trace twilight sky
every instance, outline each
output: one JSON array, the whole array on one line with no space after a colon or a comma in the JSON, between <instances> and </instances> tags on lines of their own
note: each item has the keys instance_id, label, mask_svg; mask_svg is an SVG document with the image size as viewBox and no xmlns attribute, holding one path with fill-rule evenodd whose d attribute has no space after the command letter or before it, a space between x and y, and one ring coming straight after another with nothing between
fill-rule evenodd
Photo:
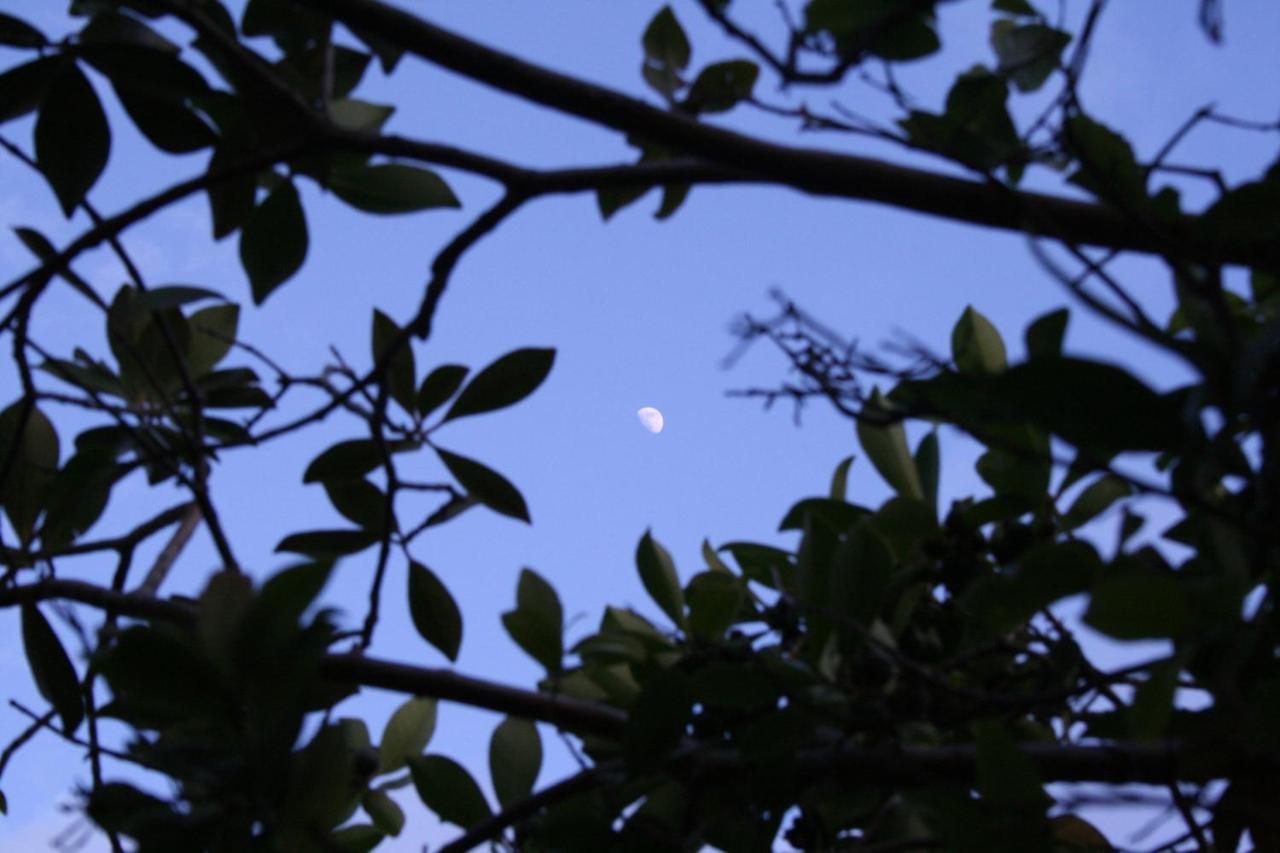
<instances>
[{"instance_id":1,"label":"twilight sky","mask_svg":"<svg viewBox=\"0 0 1280 853\"><path fill-rule=\"evenodd\" d=\"M532 566L556 585L571 620L570 641L593 627L604 604L627 604L654 615L632 564L636 542L647 527L670 549L684 579L702 568L698 545L738 539L793 544L776 526L794 500L824 491L834 464L857 449L850 424L815 406L796 427L788 410L725 397L728 389L777 384L785 375L781 358L761 346L727 372L719 364L732 347L728 324L744 311L768 313L767 291L775 286L840 332L874 346L900 330L945 353L951 326L968 303L992 318L1016 358L1026 322L1066 299L1031 256L1024 238L861 203L815 199L785 188L697 187L672 221L654 222L655 195L602 223L591 195L536 201L468 254L456 272L429 342L415 345L419 371L451 361L479 367L517 346L553 346L559 351L549 380L534 396L510 410L463 420L440 431L440 444L500 469L522 490L533 516L532 527L477 509L422 539L416 553L451 587L467 620L458 670L531 687L540 670L505 637L498 615L512 606L518 569ZM301 273L254 311L233 240L212 244L205 198L191 198L124 237L151 283L211 286L242 305L241 335L293 370L314 371L334 345L355 366L367 365L371 308L403 319L416 307L433 253L496 196L494 184L445 171L464 209L395 217L359 215L302 181L312 247ZM1273 38L1280 29L1280 5L1253 0L1227 4L1226 45L1213 48L1196 27L1194 0L1113 4L1102 20L1084 90L1086 105L1150 156L1194 109L1213 101L1222 112L1262 120L1276 117ZM357 95L398 105L387 130L457 145L538 167L615 163L634 157L620 135L515 100L407 58L391 81L372 70ZM639 77L640 33L660 3L436 1L408 4L435 22L525 58L656 102ZM215 472L212 490L239 558L260 577L289 564L273 547L287 532L343 525L318 486L301 485L302 470L329 443L361 434L361 424L334 416L322 426L261 452L229 453ZM0 822L0 848L37 851L72 821L58 810L88 773L76 753L46 735L16 756L0 783L11 810ZM133 131L104 85L97 86L112 119L112 159L91 200L107 213L203 168L206 155L176 158L155 151ZM66 224L43 181L7 155L0 159L0 277L6 281L32 264L9 228L31 224L62 245L86 226L83 214ZM971 0L941 9L944 55L900 68L902 83L928 107L938 106L955 71L992 59L985 40L989 2ZM1189 138L1177 160L1218 165L1230 180L1250 175L1275 156L1273 139L1208 127ZM405 565L392 559L375 654L436 667L447 662L412 631L403 597ZM59 289L42 306L36 338L55 351L106 350L101 319ZM1115 360L1165 386L1181 379L1176 367L1074 311L1067 346ZM487 789L486 743L498 716L445 705L432 746L466 764ZM809 135L741 108L715 120L792 144L820 145L939 168L938 164L854 138ZM172 489L129 480L119 488L95 535L108 535L179 499ZM0 618L0 681L9 697L39 708L21 652L16 612ZM374 551L340 563L324 600L361 618ZM691 37L695 65L743 54L705 23L694 2L672 3ZM168 581L167 592L195 592L216 564L211 542L201 530ZM1142 259L1122 259L1114 270L1163 317L1169 289L1161 269ZM943 502L976 488L970 448L944 433ZM387 850L414 850L457 834L434 824L406 788L407 830ZM339 712L368 718L374 738L399 698L369 690ZM5 5L59 36L69 27L56 2L11 0ZM124 278L110 254L83 255L76 269L109 294ZM889 492L861 459L849 476L851 499L877 505ZM544 728L543 785L569 772L572 763L553 731ZM735 3L758 32L775 32L772 3ZM880 95L851 85L844 100L866 114L888 115ZM756 94L826 104L826 91L777 92L766 75ZM656 406L667 419L661 435L648 434L635 420L640 406ZM6 743L27 721L9 707L0 707L0 743ZM76 412L56 412L64 449L85 423ZM0 133L30 151L31 121L6 123ZM18 397L17 381L7 363L0 375L0 405ZM1151 655L1150 646L1106 649L1109 660ZM102 578L102 562L65 566L84 577ZM1140 821L1113 811L1098 822L1127 829ZM409 469L441 476L429 453ZM1060 190L1052 175L1032 175L1032 186ZM145 567L162 540L137 558Z\"/></svg>"}]
</instances>

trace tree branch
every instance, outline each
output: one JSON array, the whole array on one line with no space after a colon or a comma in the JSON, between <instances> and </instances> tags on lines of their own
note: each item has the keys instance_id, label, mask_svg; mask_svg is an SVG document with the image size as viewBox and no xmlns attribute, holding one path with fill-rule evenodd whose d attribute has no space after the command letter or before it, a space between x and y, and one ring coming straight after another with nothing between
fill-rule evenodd
<instances>
[{"instance_id":1,"label":"tree branch","mask_svg":"<svg viewBox=\"0 0 1280 853\"><path fill-rule=\"evenodd\" d=\"M1074 243L1153 253L1159 252L1162 243L1121 212L1102 205L1031 192L1018 191L863 157L767 142L657 108L635 98L527 62L435 26L405 11L374 0L298 0L301 4L328 12L343 22L389 41L429 62L524 99L740 171L815 194L872 201L983 226L1023 231L1032 212L1040 234ZM1177 232L1178 242L1188 259L1262 266L1280 265L1280 250L1261 241L1211 245L1193 240L1194 218L1186 218Z\"/></svg>"}]
</instances>

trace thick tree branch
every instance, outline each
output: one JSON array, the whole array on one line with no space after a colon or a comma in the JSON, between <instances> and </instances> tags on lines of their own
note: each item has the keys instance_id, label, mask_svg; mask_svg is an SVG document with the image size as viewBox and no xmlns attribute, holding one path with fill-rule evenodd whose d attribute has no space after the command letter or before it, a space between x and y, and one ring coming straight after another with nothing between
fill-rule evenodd
<instances>
[{"instance_id":1,"label":"thick tree branch","mask_svg":"<svg viewBox=\"0 0 1280 853\"><path fill-rule=\"evenodd\" d=\"M872 201L978 225L1021 231L1033 220L1039 234L1072 243L1157 253L1163 244L1121 212L1100 205L1032 192L1022 192L854 155L774 144L660 109L632 97L524 61L435 26L406 11L372 0L297 0L304 5L330 13L343 22L387 40L428 61L526 100L740 171L816 194ZM1209 246L1192 240L1193 220L1188 218L1176 235L1189 260L1280 266L1280 250L1263 242Z\"/></svg>"},{"instance_id":2,"label":"thick tree branch","mask_svg":"<svg viewBox=\"0 0 1280 853\"><path fill-rule=\"evenodd\" d=\"M320 672L329 679L455 702L527 719L546 722L571 731L614 738L622 736L628 720L624 712L611 706L521 689L444 670L419 667L353 654L330 654L322 660ZM1259 751L1245 754L1223 747L1194 746L1174 742L1158 745L1119 744L1101 745L1022 743L1018 749L1032 761L1044 781L1167 784L1171 779L1190 782L1275 774L1280 757ZM933 747L871 748L835 746L796 753L792 763L801 777L829 775L853 784L909 787L942 783L968 783L974 780L978 756L972 744ZM0 608L52 599L74 600L131 617L189 625L196 614L190 604L124 594L79 581L49 580L0 591ZM702 780L743 773L742 757L731 750L702 750L694 746L671 763L672 772Z\"/></svg>"}]
</instances>

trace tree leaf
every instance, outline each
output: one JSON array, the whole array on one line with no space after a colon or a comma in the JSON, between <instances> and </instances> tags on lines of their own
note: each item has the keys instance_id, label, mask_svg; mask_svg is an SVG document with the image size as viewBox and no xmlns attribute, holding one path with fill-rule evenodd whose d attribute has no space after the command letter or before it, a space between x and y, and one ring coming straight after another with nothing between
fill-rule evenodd
<instances>
[{"instance_id":1,"label":"tree leaf","mask_svg":"<svg viewBox=\"0 0 1280 853\"><path fill-rule=\"evenodd\" d=\"M353 530L320 530L300 532L285 537L275 548L275 552L289 552L320 557L333 557L347 555L361 551L376 543L381 538L377 532L363 529Z\"/></svg>"},{"instance_id":2,"label":"tree leaf","mask_svg":"<svg viewBox=\"0 0 1280 853\"><path fill-rule=\"evenodd\" d=\"M531 523L527 506L522 495L507 479L497 472L478 462L436 447L437 453L448 469L468 493L495 511L526 522Z\"/></svg>"},{"instance_id":3,"label":"tree leaf","mask_svg":"<svg viewBox=\"0 0 1280 853\"><path fill-rule=\"evenodd\" d=\"M733 60L711 64L703 69L693 83L683 105L696 113L712 113L728 111L745 99L750 98L759 74L759 68L755 63L747 60Z\"/></svg>"},{"instance_id":4,"label":"tree leaf","mask_svg":"<svg viewBox=\"0 0 1280 853\"><path fill-rule=\"evenodd\" d=\"M387 366L385 378L390 396L408 412L414 412L416 405L416 368L410 338L405 338ZM374 364L380 362L391 343L401 335L401 328L384 313L375 309L373 316L372 336L372 350Z\"/></svg>"},{"instance_id":5,"label":"tree leaf","mask_svg":"<svg viewBox=\"0 0 1280 853\"><path fill-rule=\"evenodd\" d=\"M328 840L336 853L368 853L376 848L385 838L385 834L381 827L365 824L353 824L341 828L334 831Z\"/></svg>"},{"instance_id":6,"label":"tree leaf","mask_svg":"<svg viewBox=\"0 0 1280 853\"><path fill-rule=\"evenodd\" d=\"M382 832L393 837L398 836L403 829L405 821L405 816L403 810L384 790L372 789L365 792L362 799L362 806L373 822Z\"/></svg>"},{"instance_id":7,"label":"tree leaf","mask_svg":"<svg viewBox=\"0 0 1280 853\"><path fill-rule=\"evenodd\" d=\"M832 500L845 501L847 494L847 482L848 474L855 457L851 455L844 458L837 466L833 474L829 490L829 495Z\"/></svg>"},{"instance_id":8,"label":"tree leaf","mask_svg":"<svg viewBox=\"0 0 1280 853\"><path fill-rule=\"evenodd\" d=\"M238 329L239 306L234 304L221 304L207 307L193 313L189 319L191 333L188 348L188 364L192 375L197 378L205 374L225 358L231 348Z\"/></svg>"},{"instance_id":9,"label":"tree leaf","mask_svg":"<svg viewBox=\"0 0 1280 853\"><path fill-rule=\"evenodd\" d=\"M410 758L421 756L435 731L437 719L437 701L429 697L415 697L406 701L393 713L384 729L379 747L378 775L394 772L405 766Z\"/></svg>"},{"instance_id":10,"label":"tree leaf","mask_svg":"<svg viewBox=\"0 0 1280 853\"><path fill-rule=\"evenodd\" d=\"M74 62L67 61L49 87L41 103L35 129L36 162L52 187L65 215L69 217L95 183L106 166L111 146L111 136L107 119L92 85Z\"/></svg>"},{"instance_id":11,"label":"tree leaf","mask_svg":"<svg viewBox=\"0 0 1280 853\"><path fill-rule=\"evenodd\" d=\"M650 532L646 531L639 542L636 553L637 566L643 585L650 596L670 619L681 628L686 628L683 592L670 555L662 545L653 539Z\"/></svg>"},{"instance_id":12,"label":"tree leaf","mask_svg":"<svg viewBox=\"0 0 1280 853\"><path fill-rule=\"evenodd\" d=\"M489 818L492 812L480 789L472 777L461 765L449 758L439 755L428 755L409 759L409 764L416 790L423 803L438 815L441 820L465 828L473 826Z\"/></svg>"},{"instance_id":13,"label":"tree leaf","mask_svg":"<svg viewBox=\"0 0 1280 853\"><path fill-rule=\"evenodd\" d=\"M23 544L30 542L40 513L44 506L50 486L58 470L60 451L57 433L48 418L35 406L26 406L20 399L0 413L0 464L12 457L5 480L0 486L0 500L12 526Z\"/></svg>"},{"instance_id":14,"label":"tree leaf","mask_svg":"<svg viewBox=\"0 0 1280 853\"><path fill-rule=\"evenodd\" d=\"M563 610L557 594L552 586L535 572L527 568L522 570L517 585L516 608L502 616L504 626L514 641L528 654L540 663L552 674L559 673L562 667L563 651Z\"/></svg>"},{"instance_id":15,"label":"tree leaf","mask_svg":"<svg viewBox=\"0 0 1280 853\"><path fill-rule=\"evenodd\" d=\"M21 627L24 651L40 694L53 705L63 723L63 731L69 736L73 734L83 718L84 711L79 680L72 664L56 634L35 605L25 603L21 610Z\"/></svg>"},{"instance_id":16,"label":"tree leaf","mask_svg":"<svg viewBox=\"0 0 1280 853\"><path fill-rule=\"evenodd\" d=\"M417 410L422 417L426 417L455 394L467 375L469 369L463 365L447 364L435 368L424 379L418 390L417 401Z\"/></svg>"},{"instance_id":17,"label":"tree leaf","mask_svg":"<svg viewBox=\"0 0 1280 853\"><path fill-rule=\"evenodd\" d=\"M344 202L357 209L373 214L397 214L437 208L457 208L462 206L446 182L431 170L405 164L389 163L372 165L364 164L338 169L330 174L326 183L327 187Z\"/></svg>"},{"instance_id":18,"label":"tree leaf","mask_svg":"<svg viewBox=\"0 0 1280 853\"><path fill-rule=\"evenodd\" d=\"M894 556L888 544L868 521L857 525L836 548L830 578L830 589L816 590L817 596L811 604L821 607L834 608L841 617L864 627L869 625L879 612L890 584L895 566ZM855 632L851 636L860 637L862 632Z\"/></svg>"},{"instance_id":19,"label":"tree leaf","mask_svg":"<svg viewBox=\"0 0 1280 853\"><path fill-rule=\"evenodd\" d=\"M1093 589L1084 619L1087 624L1110 637L1121 640L1164 639L1180 637L1195 629L1197 622L1188 591L1176 577L1151 573L1132 573L1106 578Z\"/></svg>"},{"instance_id":20,"label":"tree leaf","mask_svg":"<svg viewBox=\"0 0 1280 853\"><path fill-rule=\"evenodd\" d=\"M901 421L894 421L881 403L877 392L868 402L857 422L856 430L860 445L868 458L887 483L901 495L923 500L924 490L912 456L907 446L905 431Z\"/></svg>"},{"instance_id":21,"label":"tree leaf","mask_svg":"<svg viewBox=\"0 0 1280 853\"><path fill-rule=\"evenodd\" d=\"M160 150L174 154L188 153L212 146L216 141L216 133L205 120L185 105L117 83L114 88L117 96L129 117L145 138Z\"/></svg>"},{"instance_id":22,"label":"tree leaf","mask_svg":"<svg viewBox=\"0 0 1280 853\"><path fill-rule=\"evenodd\" d=\"M0 44L23 48L29 48L40 47L46 44L48 40L41 31L24 21L11 15L0 13Z\"/></svg>"},{"instance_id":23,"label":"tree leaf","mask_svg":"<svg viewBox=\"0 0 1280 853\"><path fill-rule=\"evenodd\" d=\"M456 661L462 637L462 618L456 603L447 588L434 573L421 564L411 561L409 566L408 585L408 600L412 621L419 634L452 661Z\"/></svg>"},{"instance_id":24,"label":"tree leaf","mask_svg":"<svg viewBox=\"0 0 1280 853\"><path fill-rule=\"evenodd\" d=\"M304 473L303 483L357 480L361 479L382 464L382 458L374 441L370 439L354 439L337 443L324 451L311 462ZM417 442L409 440L401 440L386 443L388 452L394 453L416 448Z\"/></svg>"},{"instance_id":25,"label":"tree leaf","mask_svg":"<svg viewBox=\"0 0 1280 853\"><path fill-rule=\"evenodd\" d=\"M43 57L8 69L0 75L0 123L23 116L37 109L49 88L58 77L65 60L55 57Z\"/></svg>"},{"instance_id":26,"label":"tree leaf","mask_svg":"<svg viewBox=\"0 0 1280 853\"><path fill-rule=\"evenodd\" d=\"M998 807L1013 807L1033 805L1047 805L1049 801L1043 790L1041 781L1030 760L1018 750L1017 744L1002 722L983 721L974 724L976 751L977 786L984 800Z\"/></svg>"},{"instance_id":27,"label":"tree leaf","mask_svg":"<svg viewBox=\"0 0 1280 853\"><path fill-rule=\"evenodd\" d=\"M645 60L642 67L643 77L649 85L665 97L669 97L682 86L679 72L688 66L691 53L690 45L683 29L669 6L664 7L651 19L642 36L642 44L645 54Z\"/></svg>"},{"instance_id":28,"label":"tree leaf","mask_svg":"<svg viewBox=\"0 0 1280 853\"><path fill-rule=\"evenodd\" d=\"M365 479L331 479L322 481L330 502L341 515L367 530L380 533L386 527L386 497L383 491Z\"/></svg>"},{"instance_id":29,"label":"tree leaf","mask_svg":"<svg viewBox=\"0 0 1280 853\"><path fill-rule=\"evenodd\" d=\"M1116 476L1107 475L1097 479L1082 491L1073 502L1063 518L1063 527L1067 530L1072 530L1088 522L1108 509L1114 502L1132 494L1134 490L1128 483Z\"/></svg>"},{"instance_id":30,"label":"tree leaf","mask_svg":"<svg viewBox=\"0 0 1280 853\"><path fill-rule=\"evenodd\" d=\"M1002 372L1007 365L1006 349L997 330L986 317L969 306L965 309L953 330L951 340L953 358L959 370L964 373L977 374Z\"/></svg>"},{"instance_id":31,"label":"tree leaf","mask_svg":"<svg viewBox=\"0 0 1280 853\"><path fill-rule=\"evenodd\" d=\"M1004 19L993 22L990 39L991 45L999 60L998 70L1010 78L1020 92L1033 92L1041 86L1058 65L1062 51L1071 40L1069 34L1040 23L1017 24Z\"/></svg>"},{"instance_id":32,"label":"tree leaf","mask_svg":"<svg viewBox=\"0 0 1280 853\"><path fill-rule=\"evenodd\" d=\"M530 793L537 779L542 763L542 744L536 725L530 720L508 717L497 726L492 735L489 746L489 766L494 792L500 805L507 807Z\"/></svg>"},{"instance_id":33,"label":"tree leaf","mask_svg":"<svg viewBox=\"0 0 1280 853\"><path fill-rule=\"evenodd\" d=\"M291 180L284 180L277 185L260 205L256 207L244 225L239 246L241 262L250 280L254 303L260 305L278 287L289 279L301 268L308 250L308 234L305 216L296 190Z\"/></svg>"},{"instance_id":34,"label":"tree leaf","mask_svg":"<svg viewBox=\"0 0 1280 853\"><path fill-rule=\"evenodd\" d=\"M691 630L699 638L710 641L720 640L726 631L737 621L743 605L747 599L747 591L737 577L725 571L714 570L700 573L691 579L685 591L689 609L688 621Z\"/></svg>"},{"instance_id":35,"label":"tree leaf","mask_svg":"<svg viewBox=\"0 0 1280 853\"><path fill-rule=\"evenodd\" d=\"M555 349L524 348L508 353L481 370L466 386L445 416L445 421L507 407L527 397L544 381L551 369L555 354Z\"/></svg>"},{"instance_id":36,"label":"tree leaf","mask_svg":"<svg viewBox=\"0 0 1280 853\"><path fill-rule=\"evenodd\" d=\"M1069 311L1065 308L1060 308L1042 315L1030 324L1025 331L1024 338L1027 354L1029 359L1057 357L1061 355L1064 337L1069 318Z\"/></svg>"}]
</instances>

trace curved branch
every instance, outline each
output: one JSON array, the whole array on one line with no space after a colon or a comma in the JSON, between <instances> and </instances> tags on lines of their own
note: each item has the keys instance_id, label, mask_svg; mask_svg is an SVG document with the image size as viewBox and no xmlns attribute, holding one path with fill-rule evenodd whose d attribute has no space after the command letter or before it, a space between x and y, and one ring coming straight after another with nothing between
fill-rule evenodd
<instances>
[{"instance_id":1,"label":"curved branch","mask_svg":"<svg viewBox=\"0 0 1280 853\"><path fill-rule=\"evenodd\" d=\"M1032 192L1017 191L859 156L771 143L660 109L630 96L529 63L430 24L410 13L374 0L299 0L301 4L325 11L345 23L385 39L430 62L523 99L768 180L816 194L877 202L978 225L1023 232L1032 213L1040 234L1074 243L1158 254L1160 242L1119 211L1101 205ZM1195 219L1188 216L1177 231L1178 242L1188 259L1255 265L1280 265L1280 250L1263 242L1240 242L1213 246L1193 239Z\"/></svg>"}]
</instances>

